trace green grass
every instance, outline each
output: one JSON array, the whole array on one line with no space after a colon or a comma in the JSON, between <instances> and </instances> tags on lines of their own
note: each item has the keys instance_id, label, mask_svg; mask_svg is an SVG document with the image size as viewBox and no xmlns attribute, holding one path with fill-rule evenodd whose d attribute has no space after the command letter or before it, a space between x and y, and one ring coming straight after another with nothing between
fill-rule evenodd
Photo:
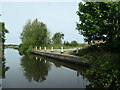
<instances>
[{"instance_id":1,"label":"green grass","mask_svg":"<svg viewBox=\"0 0 120 90\"><path fill-rule=\"evenodd\" d=\"M55 44L53 45L47 45L41 46L40 45L41 49L45 49L43 48L46 47L46 49L51 49L52 46L54 49L61 49L62 46L64 49L68 49L77 48L74 46L68 46ZM35 48L34 47L34 49L35 49ZM38 49L39 49L39 48L38 47Z\"/></svg>"},{"instance_id":2,"label":"green grass","mask_svg":"<svg viewBox=\"0 0 120 90\"><path fill-rule=\"evenodd\" d=\"M18 49L18 47L14 46L13 47L9 46L5 46L5 48L7 48Z\"/></svg>"},{"instance_id":3,"label":"green grass","mask_svg":"<svg viewBox=\"0 0 120 90\"><path fill-rule=\"evenodd\" d=\"M42 51L43 49L44 51L45 46L47 50L51 50L51 47L53 47L53 49L61 49L62 46L64 50L65 49L73 49L79 47L86 47L86 44L80 44L77 46L69 46L57 44L50 44L46 45L42 45L38 47L37 50L39 50L41 46ZM37 47L33 47L29 45L30 46L25 45L23 46L21 45L23 44L19 45L19 50L20 54L26 54L31 52L31 50L35 50L36 48ZM68 53L66 54L70 53L66 51L63 53ZM56 51L54 52L58 52L60 51Z\"/></svg>"},{"instance_id":4,"label":"green grass","mask_svg":"<svg viewBox=\"0 0 120 90\"><path fill-rule=\"evenodd\" d=\"M39 46L39 48L40 46L43 50L45 46L46 46L47 49L51 49L52 46L54 49L61 49L62 46L64 49L71 49L79 47L85 47L87 45L85 44L80 44L77 46L69 46L56 44L49 44L49 45ZM34 47L34 49L35 49L35 48Z\"/></svg>"}]
</instances>

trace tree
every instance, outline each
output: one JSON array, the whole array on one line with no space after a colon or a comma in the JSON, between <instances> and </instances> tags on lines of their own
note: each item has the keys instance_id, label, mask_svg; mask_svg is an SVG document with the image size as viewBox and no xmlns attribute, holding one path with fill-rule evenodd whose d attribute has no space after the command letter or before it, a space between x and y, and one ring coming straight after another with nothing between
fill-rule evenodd
<instances>
[{"instance_id":1,"label":"tree","mask_svg":"<svg viewBox=\"0 0 120 90\"><path fill-rule=\"evenodd\" d=\"M71 44L71 46L78 46L78 45L77 41L72 41Z\"/></svg>"},{"instance_id":2,"label":"tree","mask_svg":"<svg viewBox=\"0 0 120 90\"><path fill-rule=\"evenodd\" d=\"M7 67L5 63L6 63L5 60L4 53L4 49L5 37L5 33L8 33L8 31L5 27L5 23L4 22L0 22L0 63L1 61L0 70L0 78L3 77L1 78L5 78L5 72L8 71L9 67ZM1 49L1 47L2 47L2 48ZM1 66L2 66L2 67L1 68ZM1 72L1 70L2 70L2 71Z\"/></svg>"},{"instance_id":3,"label":"tree","mask_svg":"<svg viewBox=\"0 0 120 90\"><path fill-rule=\"evenodd\" d=\"M53 40L53 44L62 44L62 39L64 39L64 34L63 34L59 32L57 33L55 33L52 39Z\"/></svg>"},{"instance_id":4,"label":"tree","mask_svg":"<svg viewBox=\"0 0 120 90\"><path fill-rule=\"evenodd\" d=\"M89 43L96 41L96 40L99 41L103 40L104 41L113 47L118 47L120 44L120 29L119 31L120 27L120 20L119 22L120 18L119 16L120 14L120 2L86 2L85 4L81 3L79 3L79 11L78 9L77 14L79 17L80 22L77 23L77 28L80 33L81 34L85 37L85 41Z\"/></svg>"},{"instance_id":5,"label":"tree","mask_svg":"<svg viewBox=\"0 0 120 90\"><path fill-rule=\"evenodd\" d=\"M25 53L25 52L29 52L32 48L36 46L39 47L39 46L48 44L50 39L49 37L49 33L50 33L48 30L46 25L42 22L38 21L38 19L36 19L32 22L31 20L28 20L23 29L23 33L22 31L21 36L22 44L20 46L20 50Z\"/></svg>"},{"instance_id":6,"label":"tree","mask_svg":"<svg viewBox=\"0 0 120 90\"><path fill-rule=\"evenodd\" d=\"M5 26L4 22L0 22L0 34L1 40L0 38L0 43L4 45L5 39L5 33L8 33L8 31L5 27Z\"/></svg>"}]
</instances>

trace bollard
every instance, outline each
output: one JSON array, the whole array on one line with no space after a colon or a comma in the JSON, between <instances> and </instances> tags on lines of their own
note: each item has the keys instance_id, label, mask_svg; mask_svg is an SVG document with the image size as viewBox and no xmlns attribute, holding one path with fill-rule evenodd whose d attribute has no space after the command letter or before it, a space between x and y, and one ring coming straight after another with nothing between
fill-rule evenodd
<instances>
[{"instance_id":1,"label":"bollard","mask_svg":"<svg viewBox=\"0 0 120 90\"><path fill-rule=\"evenodd\" d=\"M45 62L46 64L46 59Z\"/></svg>"},{"instance_id":2,"label":"bollard","mask_svg":"<svg viewBox=\"0 0 120 90\"><path fill-rule=\"evenodd\" d=\"M36 61L38 59L36 56Z\"/></svg>"},{"instance_id":3,"label":"bollard","mask_svg":"<svg viewBox=\"0 0 120 90\"><path fill-rule=\"evenodd\" d=\"M36 49L37 51L37 47L36 45Z\"/></svg>"},{"instance_id":4,"label":"bollard","mask_svg":"<svg viewBox=\"0 0 120 90\"><path fill-rule=\"evenodd\" d=\"M64 52L63 47L61 47L61 54Z\"/></svg>"},{"instance_id":5,"label":"bollard","mask_svg":"<svg viewBox=\"0 0 120 90\"><path fill-rule=\"evenodd\" d=\"M39 49L41 50L41 46Z\"/></svg>"},{"instance_id":6,"label":"bollard","mask_svg":"<svg viewBox=\"0 0 120 90\"><path fill-rule=\"evenodd\" d=\"M44 47L45 52L46 51L46 47Z\"/></svg>"},{"instance_id":7,"label":"bollard","mask_svg":"<svg viewBox=\"0 0 120 90\"><path fill-rule=\"evenodd\" d=\"M51 51L52 53L54 51L52 46Z\"/></svg>"}]
</instances>

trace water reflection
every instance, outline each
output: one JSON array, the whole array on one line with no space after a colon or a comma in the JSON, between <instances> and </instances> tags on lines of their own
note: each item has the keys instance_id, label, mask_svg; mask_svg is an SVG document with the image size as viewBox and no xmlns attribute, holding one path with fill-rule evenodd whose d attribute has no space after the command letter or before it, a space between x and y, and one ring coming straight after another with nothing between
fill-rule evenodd
<instances>
[{"instance_id":1,"label":"water reflection","mask_svg":"<svg viewBox=\"0 0 120 90\"><path fill-rule=\"evenodd\" d=\"M7 66L6 65L6 59L4 55L4 48L3 50L0 46L0 65L1 63L0 68L0 78L3 78L4 80L6 71L8 71L9 67Z\"/></svg>"},{"instance_id":2,"label":"water reflection","mask_svg":"<svg viewBox=\"0 0 120 90\"><path fill-rule=\"evenodd\" d=\"M90 67L79 66L81 65L74 64L67 62L62 61L53 59L46 57L35 55L34 55L36 58L37 59L41 60L39 61L44 60L44 62L49 61L47 62L52 62L55 67L60 68L64 67L68 68L72 70L75 70L76 71L76 75L78 78L77 82L78 80L78 88L79 86L79 81L81 84L82 86L85 86L83 85L82 84L83 84L85 83L81 83L82 80L84 80L82 79L87 80L86 77L82 76L81 77L81 72L82 72ZM89 83L91 84L86 85L86 89L89 88L93 88L98 87L98 85L94 83Z\"/></svg>"},{"instance_id":3,"label":"water reflection","mask_svg":"<svg viewBox=\"0 0 120 90\"><path fill-rule=\"evenodd\" d=\"M79 66L81 65L76 65L71 63L65 62L62 61L36 55L20 56L16 50L8 49L4 50L6 51L5 55L7 63L6 63L10 68L8 72L6 74L6 78L3 79L3 87L6 88L88 88L92 86L91 84L92 84L89 80L81 75L81 71L82 71L88 68L86 68Z\"/></svg>"},{"instance_id":4,"label":"water reflection","mask_svg":"<svg viewBox=\"0 0 120 90\"><path fill-rule=\"evenodd\" d=\"M46 80L47 74L48 76L48 71L49 71L51 66L49 62L37 57L30 55L28 56L23 56L21 60L21 65L23 69L25 77L27 78L29 82L34 81L38 82L42 82L42 81Z\"/></svg>"},{"instance_id":5,"label":"water reflection","mask_svg":"<svg viewBox=\"0 0 120 90\"><path fill-rule=\"evenodd\" d=\"M2 59L2 78L4 78L6 77L5 74L7 70L8 72L9 68L7 65L6 67L6 60L4 56Z\"/></svg>"},{"instance_id":6,"label":"water reflection","mask_svg":"<svg viewBox=\"0 0 120 90\"><path fill-rule=\"evenodd\" d=\"M65 62L63 61L50 58L37 55L33 55L37 57L37 58L41 58L40 59L48 61L48 62L52 62L57 68L66 67L73 70L77 71L77 74L76 74L78 77L81 72L82 71L87 70L85 69L90 68L86 66L86 67L78 65L79 64L74 64L69 62Z\"/></svg>"}]
</instances>

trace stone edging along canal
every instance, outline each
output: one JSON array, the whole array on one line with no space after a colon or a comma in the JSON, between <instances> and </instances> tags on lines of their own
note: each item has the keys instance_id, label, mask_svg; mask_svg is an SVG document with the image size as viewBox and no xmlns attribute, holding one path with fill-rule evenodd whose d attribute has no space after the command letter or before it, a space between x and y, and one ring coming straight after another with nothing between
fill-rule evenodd
<instances>
[{"instance_id":1,"label":"stone edging along canal","mask_svg":"<svg viewBox=\"0 0 120 90\"><path fill-rule=\"evenodd\" d=\"M76 64L86 65L89 66L90 64L89 60L85 58L80 57L72 55L64 54L57 53L51 52L45 52L37 50L32 50L31 53L33 54L40 55L48 57L55 59L64 61Z\"/></svg>"}]
</instances>

